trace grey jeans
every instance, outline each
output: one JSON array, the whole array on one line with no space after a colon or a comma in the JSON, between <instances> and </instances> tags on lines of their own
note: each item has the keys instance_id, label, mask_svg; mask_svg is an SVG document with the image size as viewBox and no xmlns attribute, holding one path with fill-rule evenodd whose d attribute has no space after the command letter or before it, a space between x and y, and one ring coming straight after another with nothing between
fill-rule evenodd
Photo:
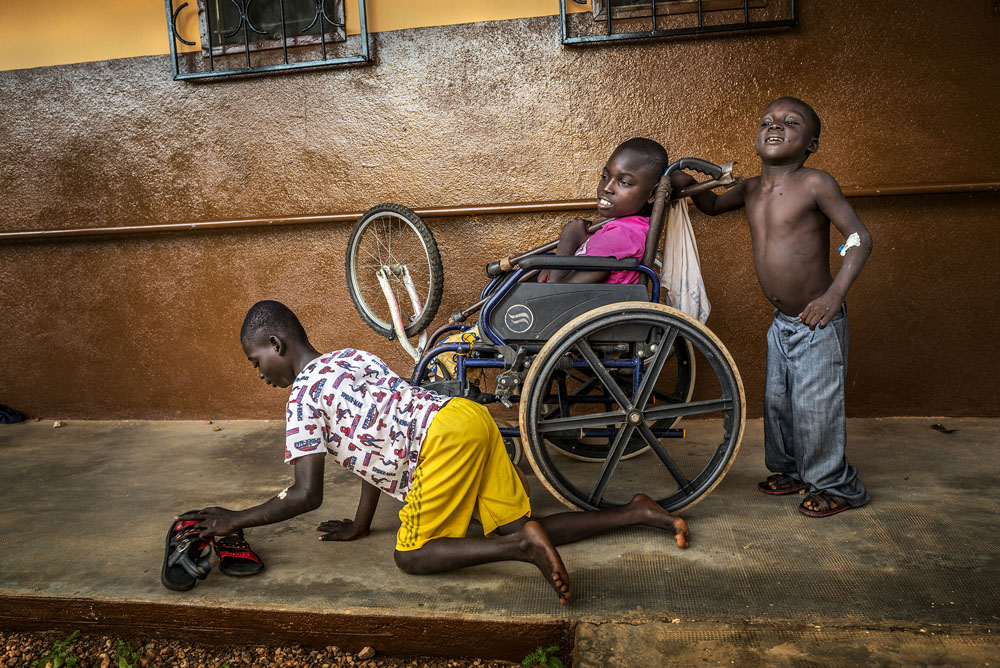
<instances>
[{"instance_id":1,"label":"grey jeans","mask_svg":"<svg viewBox=\"0 0 1000 668\"><path fill-rule=\"evenodd\" d=\"M857 469L848 463L845 453L846 431L844 400L848 355L848 325L846 304L825 328L809 329L800 319L787 316L776 310L768 335L764 415L765 463L769 471L791 475L809 484L809 492L825 491L843 497L854 507L869 502L869 494L857 476Z\"/></svg>"}]
</instances>

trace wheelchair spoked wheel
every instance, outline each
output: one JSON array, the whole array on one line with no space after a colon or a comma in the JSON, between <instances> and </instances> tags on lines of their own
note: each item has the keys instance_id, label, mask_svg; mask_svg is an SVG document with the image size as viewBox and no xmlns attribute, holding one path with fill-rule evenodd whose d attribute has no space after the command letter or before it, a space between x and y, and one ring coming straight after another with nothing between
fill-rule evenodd
<instances>
[{"instance_id":1,"label":"wheelchair spoked wheel","mask_svg":"<svg viewBox=\"0 0 1000 668\"><path fill-rule=\"evenodd\" d=\"M675 346L676 359L667 362L674 367L674 379L672 390L668 392L663 386L663 378L653 392L654 400L662 402L681 403L689 401L694 391L696 369L693 346L690 342L685 340L683 345ZM547 440L567 456L581 461L596 462L603 462L611 442L607 439L596 438L584 439L567 439L550 436ZM632 436L622 455L622 460L628 460L649 451L649 447L643 439L637 435ZM657 427L670 429L676 428L682 417L678 416L660 423ZM661 274L663 251L657 251L654 260L653 268L657 274ZM549 407L548 411L558 411L560 407ZM661 292L665 293L666 287L661 287ZM606 405L606 409L610 410L610 405ZM575 391L580 391L579 384Z\"/></svg>"},{"instance_id":2,"label":"wheelchair spoked wheel","mask_svg":"<svg viewBox=\"0 0 1000 668\"><path fill-rule=\"evenodd\" d=\"M695 377L694 346L688 339L678 341L670 353L666 366L653 390L652 401L659 403L687 403L694 393ZM545 439L567 457L588 462L603 462L611 444L610 437L596 437L584 439L564 438L550 435ZM649 451L650 447L639 434L633 434L625 448L621 460L628 460ZM600 386L595 383L596 378L584 379L576 377L576 388L571 391L579 394ZM677 416L657 421L655 429L675 429L683 416ZM557 404L544 406L545 418L558 417L561 407ZM624 391L631 379L615 378ZM605 403L605 410L611 410L613 404Z\"/></svg>"},{"instance_id":3,"label":"wheelchair spoked wheel","mask_svg":"<svg viewBox=\"0 0 1000 668\"><path fill-rule=\"evenodd\" d=\"M380 335L390 338L394 335L391 312L378 279L378 271L384 271L400 308L407 337L416 336L430 324L437 312L443 291L443 271L439 252L434 238L425 222L411 210L398 204L385 203L371 208L356 223L349 237L346 258L345 276L350 296L364 322ZM414 313L405 280L408 274L419 301L419 312Z\"/></svg>"},{"instance_id":4,"label":"wheelchair spoked wheel","mask_svg":"<svg viewBox=\"0 0 1000 668\"><path fill-rule=\"evenodd\" d=\"M523 385L519 413L524 452L539 479L554 496L570 508L587 509L613 508L629 502L635 493L644 492L669 511L676 512L697 503L720 482L738 451L745 424L745 396L737 367L721 341L701 323L682 312L657 303L624 302L595 309L568 322L542 348L530 366ZM671 348L683 349L689 342L701 368L700 391L707 399L661 402L655 398L670 357ZM637 390L623 386L611 369L622 357L604 353L615 336L613 328L645 329L646 357ZM614 399L609 411L601 403L569 401L555 416L548 407L556 402L557 386L571 364L574 371L593 376L595 384ZM572 433L608 437L601 466L574 461L551 443L550 438L565 439ZM628 460L622 456L636 435L650 449ZM685 438L663 426L681 415L696 418L686 421ZM667 378L667 385L673 388L675 380Z\"/></svg>"}]
</instances>

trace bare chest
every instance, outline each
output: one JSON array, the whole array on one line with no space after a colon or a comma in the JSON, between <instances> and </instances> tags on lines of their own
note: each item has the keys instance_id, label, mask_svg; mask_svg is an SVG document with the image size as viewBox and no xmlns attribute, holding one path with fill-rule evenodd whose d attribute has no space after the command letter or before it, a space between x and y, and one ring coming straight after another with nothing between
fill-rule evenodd
<instances>
[{"instance_id":1,"label":"bare chest","mask_svg":"<svg viewBox=\"0 0 1000 668\"><path fill-rule=\"evenodd\" d=\"M827 236L829 221L816 205L813 196L803 188L797 187L795 182L786 182L770 186L758 182L746 192L746 204L747 220L755 246L789 245L799 247L806 246L810 247Z\"/></svg>"}]
</instances>

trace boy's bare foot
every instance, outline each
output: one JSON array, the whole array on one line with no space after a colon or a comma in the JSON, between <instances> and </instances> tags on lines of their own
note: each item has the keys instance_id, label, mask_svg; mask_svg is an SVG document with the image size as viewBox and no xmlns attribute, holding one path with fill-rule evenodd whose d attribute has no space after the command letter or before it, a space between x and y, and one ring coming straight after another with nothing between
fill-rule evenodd
<instances>
[{"instance_id":1,"label":"boy's bare foot","mask_svg":"<svg viewBox=\"0 0 1000 668\"><path fill-rule=\"evenodd\" d=\"M683 549L689 547L689 530L685 521L679 517L669 513L647 495L641 493L635 495L628 505L641 514L642 524L659 528L673 532L678 546Z\"/></svg>"},{"instance_id":2,"label":"boy's bare foot","mask_svg":"<svg viewBox=\"0 0 1000 668\"><path fill-rule=\"evenodd\" d=\"M568 582L568 574L560 557L544 528L537 521L527 521L520 530L521 538L521 546L526 560L536 565L560 597L561 604L566 605L571 597Z\"/></svg>"}]
</instances>

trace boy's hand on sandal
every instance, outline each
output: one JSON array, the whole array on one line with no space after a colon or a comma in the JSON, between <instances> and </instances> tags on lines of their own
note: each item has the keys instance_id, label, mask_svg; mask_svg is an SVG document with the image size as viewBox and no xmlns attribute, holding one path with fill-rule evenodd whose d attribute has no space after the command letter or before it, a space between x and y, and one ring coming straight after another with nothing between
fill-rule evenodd
<instances>
[{"instance_id":1,"label":"boy's hand on sandal","mask_svg":"<svg viewBox=\"0 0 1000 668\"><path fill-rule=\"evenodd\" d=\"M325 532L323 536L320 536L319 540L324 541L348 541L358 539L369 535L370 531L369 527L362 527L351 520L346 518L342 520L334 520L323 522L317 526L317 531Z\"/></svg>"},{"instance_id":2,"label":"boy's hand on sandal","mask_svg":"<svg viewBox=\"0 0 1000 668\"><path fill-rule=\"evenodd\" d=\"M196 528L201 530L199 537L208 538L215 536L226 536L234 533L243 527L238 526L235 521L235 512L221 507L210 507L204 509L183 514L176 518L182 520L192 520L197 522Z\"/></svg>"}]
</instances>

